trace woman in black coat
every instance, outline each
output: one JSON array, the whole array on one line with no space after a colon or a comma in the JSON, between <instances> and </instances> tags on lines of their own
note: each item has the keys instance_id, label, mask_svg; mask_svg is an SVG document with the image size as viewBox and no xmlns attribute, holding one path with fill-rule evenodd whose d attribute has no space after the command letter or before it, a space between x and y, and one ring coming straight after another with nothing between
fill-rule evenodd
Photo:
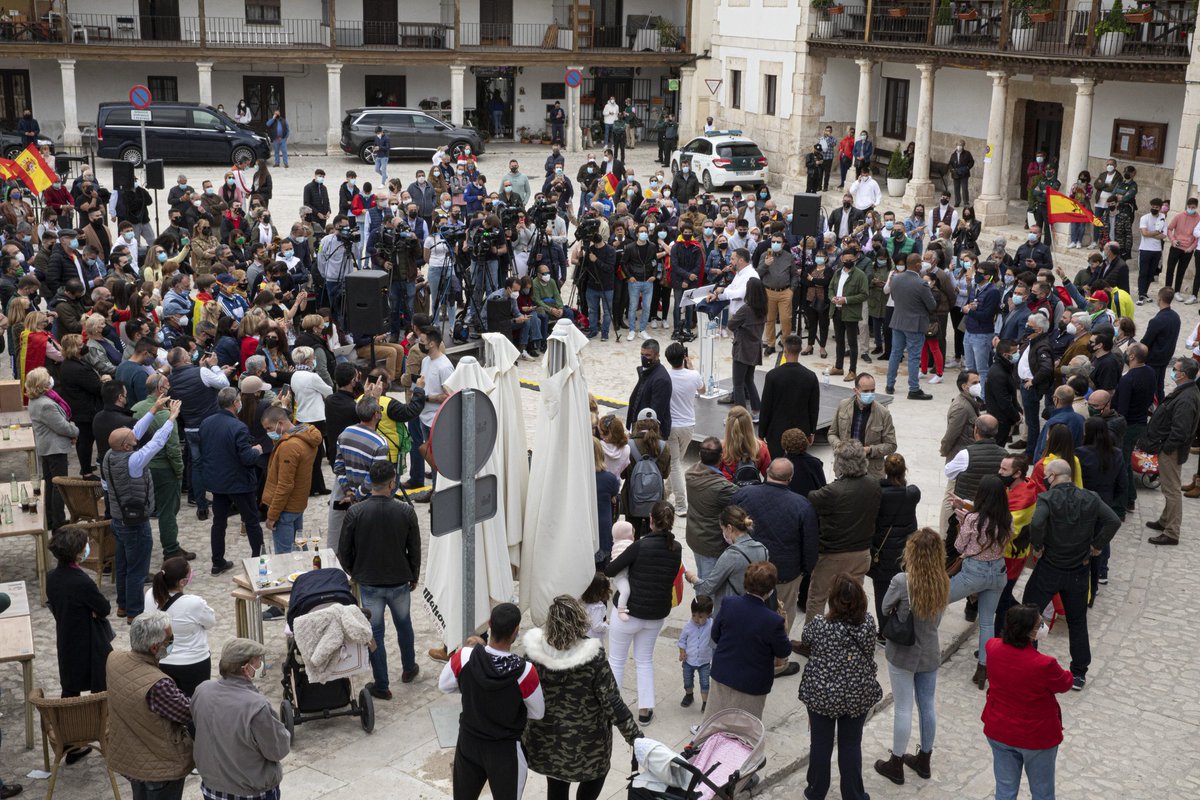
<instances>
[{"instance_id":1,"label":"woman in black coat","mask_svg":"<svg viewBox=\"0 0 1200 800\"><path fill-rule=\"evenodd\" d=\"M1126 460L1103 417L1095 416L1087 419L1084 426L1084 444L1075 452L1082 471L1083 488L1095 492L1121 519L1125 519L1126 511L1125 500L1127 492ZM1106 543L1100 555L1090 560L1092 589L1089 602L1090 606L1101 583L1107 583L1110 545Z\"/></svg>"},{"instance_id":2,"label":"woman in black coat","mask_svg":"<svg viewBox=\"0 0 1200 800\"><path fill-rule=\"evenodd\" d=\"M765 288L758 278L750 278L747 284L744 304L730 319L728 329L733 335L733 402L746 407L754 414L758 413L761 405L758 390L754 379L756 366L762 363L762 340L765 324L767 300Z\"/></svg>"},{"instance_id":3,"label":"woman in black coat","mask_svg":"<svg viewBox=\"0 0 1200 800\"><path fill-rule=\"evenodd\" d=\"M903 571L901 560L907 538L918 529L916 509L922 495L918 487L906 484L906 463L903 456L897 453L884 458L885 478L880 481L882 492L871 549L872 559L868 574L874 585L876 619L882 619L882 600L894 576Z\"/></svg>"},{"instance_id":4,"label":"woman in black coat","mask_svg":"<svg viewBox=\"0 0 1200 800\"><path fill-rule=\"evenodd\" d=\"M76 449L81 475L85 479L95 478L92 457L93 443L92 424L93 416L103 408L100 375L92 366L82 360L84 345L82 337L77 334L69 334L62 337L61 346L64 358L55 381L55 389L72 410L71 420L80 431L76 441Z\"/></svg>"},{"instance_id":5,"label":"woman in black coat","mask_svg":"<svg viewBox=\"0 0 1200 800\"><path fill-rule=\"evenodd\" d=\"M94 582L79 566L79 562L85 560L89 551L88 537L81 528L63 526L53 533L49 548L58 560L58 566L47 575L46 591L49 607L56 621L56 644L62 697L78 697L83 691L100 692L106 689L105 665L113 637L112 628L107 618L110 611L109 601L102 595Z\"/></svg>"}]
</instances>

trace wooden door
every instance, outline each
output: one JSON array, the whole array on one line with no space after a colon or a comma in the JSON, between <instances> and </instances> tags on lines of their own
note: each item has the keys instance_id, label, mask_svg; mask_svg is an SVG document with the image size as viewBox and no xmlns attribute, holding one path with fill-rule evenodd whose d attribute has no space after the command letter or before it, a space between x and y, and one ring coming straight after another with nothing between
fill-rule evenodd
<instances>
[{"instance_id":1,"label":"wooden door","mask_svg":"<svg viewBox=\"0 0 1200 800\"><path fill-rule=\"evenodd\" d=\"M285 110L284 99L284 78L280 76L249 76L243 76L243 97L252 115L249 125L256 130L266 132L265 124L276 110Z\"/></svg>"},{"instance_id":2,"label":"wooden door","mask_svg":"<svg viewBox=\"0 0 1200 800\"><path fill-rule=\"evenodd\" d=\"M1061 144L1064 112L1062 104L1034 101L1026 101L1021 165L1019 174L1021 183L1020 196L1023 200L1028 198L1028 186L1025 169L1034 159L1038 150L1046 153L1046 163L1058 166Z\"/></svg>"},{"instance_id":3,"label":"wooden door","mask_svg":"<svg viewBox=\"0 0 1200 800\"><path fill-rule=\"evenodd\" d=\"M25 110L31 108L30 78L28 70L0 70L0 124L6 130L15 130L17 122ZM10 157L8 153L2 153L5 157Z\"/></svg>"},{"instance_id":4,"label":"wooden door","mask_svg":"<svg viewBox=\"0 0 1200 800\"><path fill-rule=\"evenodd\" d=\"M481 45L504 46L510 46L512 39L513 9L512 0L480 0L480 41Z\"/></svg>"},{"instance_id":5,"label":"wooden door","mask_svg":"<svg viewBox=\"0 0 1200 800\"><path fill-rule=\"evenodd\" d=\"M368 45L389 45L394 46L398 44L398 13L397 0L362 0L363 9L364 43Z\"/></svg>"},{"instance_id":6,"label":"wooden door","mask_svg":"<svg viewBox=\"0 0 1200 800\"><path fill-rule=\"evenodd\" d=\"M623 25L624 21L623 0L593 0L592 5L594 12L594 47L601 48L621 48L625 46L623 39Z\"/></svg>"},{"instance_id":7,"label":"wooden door","mask_svg":"<svg viewBox=\"0 0 1200 800\"><path fill-rule=\"evenodd\" d=\"M178 0L138 0L140 37L142 40L159 41L180 41L180 21Z\"/></svg>"}]
</instances>

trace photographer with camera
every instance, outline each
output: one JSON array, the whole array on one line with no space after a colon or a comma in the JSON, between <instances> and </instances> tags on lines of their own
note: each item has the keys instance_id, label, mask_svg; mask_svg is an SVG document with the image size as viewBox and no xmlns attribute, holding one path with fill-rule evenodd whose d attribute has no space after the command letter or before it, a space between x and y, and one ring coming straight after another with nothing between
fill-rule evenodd
<instances>
[{"instance_id":1,"label":"photographer with camera","mask_svg":"<svg viewBox=\"0 0 1200 800\"><path fill-rule=\"evenodd\" d=\"M416 280L419 274L421 252L418 238L408 223L407 217L392 216L385 219L379 231L370 257L372 266L389 273L389 308L390 330L393 341L399 341L410 316L416 289Z\"/></svg>"},{"instance_id":2,"label":"photographer with camera","mask_svg":"<svg viewBox=\"0 0 1200 800\"><path fill-rule=\"evenodd\" d=\"M430 290L430 314L436 325L444 306L446 317L453 320L455 301L451 292L456 255L464 233L463 228L444 225L440 225L426 237L423 245L424 259L428 267L426 279Z\"/></svg>"},{"instance_id":3,"label":"photographer with camera","mask_svg":"<svg viewBox=\"0 0 1200 800\"><path fill-rule=\"evenodd\" d=\"M318 301L318 307L328 305L335 323L341 328L345 328L344 311L344 293L345 279L355 268L354 248L361 238L360 232L351 226L350 218L343 214L338 214L331 223L332 231L320 241L317 262L317 271L323 281L324 298Z\"/></svg>"},{"instance_id":4,"label":"photographer with camera","mask_svg":"<svg viewBox=\"0 0 1200 800\"><path fill-rule=\"evenodd\" d=\"M500 287L500 274L507 274L511 248L501 228L500 218L495 214L486 214L480 223L474 223L468 238L469 250L472 262L473 299L477 307L485 297ZM475 319L477 315L473 312L470 318Z\"/></svg>"},{"instance_id":5,"label":"photographer with camera","mask_svg":"<svg viewBox=\"0 0 1200 800\"><path fill-rule=\"evenodd\" d=\"M612 316L611 311L616 269L616 251L601 232L597 231L590 239L580 241L583 245L576 282L581 288L586 299L589 323L588 338L594 338L599 334L602 342L608 341Z\"/></svg>"}]
</instances>

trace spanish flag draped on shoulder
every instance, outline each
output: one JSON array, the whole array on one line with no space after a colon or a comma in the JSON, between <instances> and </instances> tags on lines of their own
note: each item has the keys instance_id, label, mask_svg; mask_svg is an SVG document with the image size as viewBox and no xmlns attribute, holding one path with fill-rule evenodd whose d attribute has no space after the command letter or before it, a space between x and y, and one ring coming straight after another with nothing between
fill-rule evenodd
<instances>
[{"instance_id":1,"label":"spanish flag draped on shoulder","mask_svg":"<svg viewBox=\"0 0 1200 800\"><path fill-rule=\"evenodd\" d=\"M46 162L35 144L31 144L17 156L16 160L18 164L24 171L27 177L23 179L30 188L39 194L51 186L55 179L55 173L51 165Z\"/></svg>"},{"instance_id":2,"label":"spanish flag draped on shoulder","mask_svg":"<svg viewBox=\"0 0 1200 800\"><path fill-rule=\"evenodd\" d=\"M1090 223L1097 227L1104 227L1104 223L1095 217L1091 212L1084 208L1068 196L1047 187L1046 192L1046 220L1051 223Z\"/></svg>"}]
</instances>

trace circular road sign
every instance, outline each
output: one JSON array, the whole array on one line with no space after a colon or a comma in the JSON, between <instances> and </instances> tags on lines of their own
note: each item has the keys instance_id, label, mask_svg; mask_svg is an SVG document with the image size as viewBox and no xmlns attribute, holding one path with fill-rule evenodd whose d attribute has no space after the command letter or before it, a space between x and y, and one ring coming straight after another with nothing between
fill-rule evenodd
<instances>
[{"instance_id":1,"label":"circular road sign","mask_svg":"<svg viewBox=\"0 0 1200 800\"><path fill-rule=\"evenodd\" d=\"M576 69L569 69L565 75L565 84L569 87L574 88L580 86L583 80L583 76L580 70Z\"/></svg>"},{"instance_id":2,"label":"circular road sign","mask_svg":"<svg viewBox=\"0 0 1200 800\"><path fill-rule=\"evenodd\" d=\"M451 395L440 407L431 426L429 450L431 462L438 473L451 480L462 480L464 469L462 461L463 411L462 391ZM498 428L497 414L494 404L482 390L474 390L475 429L474 433L475 463L469 472L474 475L482 468L494 449Z\"/></svg>"},{"instance_id":3,"label":"circular road sign","mask_svg":"<svg viewBox=\"0 0 1200 800\"><path fill-rule=\"evenodd\" d=\"M151 104L152 98L149 89L143 85L136 85L129 91L129 99L132 105L138 109L147 109Z\"/></svg>"}]
</instances>

